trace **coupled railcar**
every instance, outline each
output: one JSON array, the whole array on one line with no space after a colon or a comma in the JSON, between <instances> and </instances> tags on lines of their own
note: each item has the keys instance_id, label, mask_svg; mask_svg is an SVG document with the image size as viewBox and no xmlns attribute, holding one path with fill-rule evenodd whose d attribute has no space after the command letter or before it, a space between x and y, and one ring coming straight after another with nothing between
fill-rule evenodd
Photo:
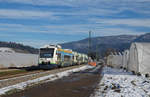
<instances>
[{"instance_id":1,"label":"coupled railcar","mask_svg":"<svg viewBox=\"0 0 150 97\"><path fill-rule=\"evenodd\" d=\"M61 46L57 45L45 45L45 46L40 48L39 59L39 64L40 68L45 69L50 69L60 67L70 66L80 64L87 63L88 61L88 56L86 54L82 54L77 52L75 52L69 49L62 49Z\"/></svg>"}]
</instances>

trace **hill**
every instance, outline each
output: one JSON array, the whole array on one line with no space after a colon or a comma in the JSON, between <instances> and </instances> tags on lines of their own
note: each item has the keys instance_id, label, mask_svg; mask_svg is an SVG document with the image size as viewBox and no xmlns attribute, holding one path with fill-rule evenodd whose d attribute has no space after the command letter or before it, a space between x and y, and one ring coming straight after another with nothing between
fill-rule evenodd
<instances>
[{"instance_id":1,"label":"hill","mask_svg":"<svg viewBox=\"0 0 150 97\"><path fill-rule=\"evenodd\" d=\"M90 40L92 40L92 51L94 52L98 51L100 55L102 55L103 56L107 50L111 50L118 51L122 52L123 51L126 49L129 49L131 43L134 42L150 42L150 33L146 33L148 34L138 35L140 36L134 35L125 35L109 36L94 37ZM38 54L38 49L36 48L34 48L30 46L28 46L21 44L13 42L0 42L0 47L5 47L12 48L14 51L24 53ZM70 42L62 44L60 44L63 48L70 49L71 49L78 52L84 53L88 53L88 38L85 39L77 41Z\"/></svg>"},{"instance_id":2,"label":"hill","mask_svg":"<svg viewBox=\"0 0 150 97\"><path fill-rule=\"evenodd\" d=\"M150 42L150 33L149 33L142 35L135 39L134 42Z\"/></svg>"},{"instance_id":3,"label":"hill","mask_svg":"<svg viewBox=\"0 0 150 97\"><path fill-rule=\"evenodd\" d=\"M108 49L109 51L109 49L122 52L123 51L126 49L130 49L129 48L132 42L150 42L150 33L146 33L148 34L138 35L140 36L134 35L126 35L110 36L94 37L90 40L92 40L92 51L97 52L95 51L99 51L99 54L103 56ZM68 48L79 52L85 53L88 53L88 38L86 39L82 39L84 40L76 41L62 44L60 45L64 48Z\"/></svg>"}]
</instances>

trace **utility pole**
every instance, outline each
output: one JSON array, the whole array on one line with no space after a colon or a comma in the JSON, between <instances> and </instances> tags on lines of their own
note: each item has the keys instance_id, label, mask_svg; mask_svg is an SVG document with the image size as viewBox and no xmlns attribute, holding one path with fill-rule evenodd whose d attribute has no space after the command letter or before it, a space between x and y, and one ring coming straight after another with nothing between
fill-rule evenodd
<instances>
[{"instance_id":1,"label":"utility pole","mask_svg":"<svg viewBox=\"0 0 150 97\"><path fill-rule=\"evenodd\" d=\"M99 54L98 49L98 45L96 45L96 61L98 61Z\"/></svg>"},{"instance_id":2,"label":"utility pole","mask_svg":"<svg viewBox=\"0 0 150 97\"><path fill-rule=\"evenodd\" d=\"M89 36L88 43L89 41L88 46L88 57L90 57L91 51L91 33L93 32L89 31Z\"/></svg>"}]
</instances>

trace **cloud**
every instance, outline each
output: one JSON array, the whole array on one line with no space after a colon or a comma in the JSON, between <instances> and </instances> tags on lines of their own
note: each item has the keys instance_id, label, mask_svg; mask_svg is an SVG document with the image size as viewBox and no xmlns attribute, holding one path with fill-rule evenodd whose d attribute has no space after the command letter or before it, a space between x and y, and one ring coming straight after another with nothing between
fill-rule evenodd
<instances>
[{"instance_id":1,"label":"cloud","mask_svg":"<svg viewBox=\"0 0 150 97\"><path fill-rule=\"evenodd\" d=\"M53 34L68 34L72 35L77 34L82 34L88 31L90 28L89 29L90 25L89 24L85 25L83 24L73 24L69 25L71 24L57 25L46 25L42 26L38 25L34 25L30 26L32 25L15 24L0 23L0 31L3 32L7 32L11 33L16 32L21 32L19 33L24 32L38 33Z\"/></svg>"},{"instance_id":2,"label":"cloud","mask_svg":"<svg viewBox=\"0 0 150 97\"><path fill-rule=\"evenodd\" d=\"M83 1L79 0L52 0L54 1L50 0L0 0L2 2L11 2L22 3L31 4L44 5L48 5L52 4L55 5L53 4L58 5L68 5L83 4L94 5L102 3L110 3L114 2L125 3L136 3L134 2L138 3L145 2L149 2L149 0L135 0L137 1L133 0L135 1L131 0L106 0L108 1L104 0L81 0Z\"/></svg>"},{"instance_id":3,"label":"cloud","mask_svg":"<svg viewBox=\"0 0 150 97\"><path fill-rule=\"evenodd\" d=\"M12 35L5 33L0 33L0 37L11 37L16 35Z\"/></svg>"},{"instance_id":4,"label":"cloud","mask_svg":"<svg viewBox=\"0 0 150 97\"><path fill-rule=\"evenodd\" d=\"M64 35L62 34L67 35L87 35L89 30L92 30L93 31L95 35L93 36L102 35L100 36L106 35L110 35L125 34L123 33L128 34L136 34L139 32L133 29L114 27L106 27L109 25L115 25L113 24L108 24L107 20L106 22L105 20L105 24L98 24L100 23L94 24L72 24L68 25L70 24L62 25L52 25L36 26L25 25L17 24L0 24L0 31L3 32L3 31L7 32L11 34L13 34L13 32L17 32L21 33L24 32L28 32L36 34L36 33L39 34L37 33L46 34L59 34ZM119 24L117 23L116 23L117 25Z\"/></svg>"},{"instance_id":5,"label":"cloud","mask_svg":"<svg viewBox=\"0 0 150 97\"><path fill-rule=\"evenodd\" d=\"M60 41L54 40L45 40L35 39L37 40L33 39L24 39L21 41L19 41L17 42L25 45L29 45L33 47L39 48L43 46L43 45L52 44L56 44L60 43Z\"/></svg>"},{"instance_id":6,"label":"cloud","mask_svg":"<svg viewBox=\"0 0 150 97\"><path fill-rule=\"evenodd\" d=\"M107 36L116 35L120 35L124 34L128 35L131 34L129 35L137 34L135 35L140 34L142 34L134 30L129 29L119 28L115 27L117 28L113 27L115 28L108 28L94 29L92 30L96 37L97 36ZM145 32L144 32L142 33L147 33Z\"/></svg>"},{"instance_id":7,"label":"cloud","mask_svg":"<svg viewBox=\"0 0 150 97\"><path fill-rule=\"evenodd\" d=\"M0 23L0 31L3 32L10 32L8 33L13 34L13 32L18 32L22 33L23 32L28 32L35 33L38 32L36 33L44 32L39 30L39 26L23 25L21 24L10 24L4 23Z\"/></svg>"},{"instance_id":8,"label":"cloud","mask_svg":"<svg viewBox=\"0 0 150 97\"><path fill-rule=\"evenodd\" d=\"M150 3L150 1L148 0L0 0L0 2L18 3L27 4L36 5L40 5L53 6L51 5L56 6L62 6L60 5L64 6L77 7L91 7L102 8L106 8L119 7L118 10L121 7L127 6L128 8L133 7L133 8L135 7L139 7L143 6L144 8L144 5L147 5L146 7L148 7L148 5L147 4Z\"/></svg>"},{"instance_id":9,"label":"cloud","mask_svg":"<svg viewBox=\"0 0 150 97\"><path fill-rule=\"evenodd\" d=\"M61 15L75 16L81 16L79 17L86 16L88 17L93 16L99 16L97 15L102 16L108 16L109 15L118 13L118 11L114 10L109 9L111 10L106 9L102 9L92 8L83 9L81 8L80 10L76 10L63 12L59 11L54 13L56 15L63 16Z\"/></svg>"},{"instance_id":10,"label":"cloud","mask_svg":"<svg viewBox=\"0 0 150 97\"><path fill-rule=\"evenodd\" d=\"M94 36L100 36L124 34L132 34L145 33L149 31L150 27L150 12L149 14L150 6L150 0L0 0L0 3L4 4L14 5L12 6L4 6L0 7L0 20L3 20L0 24L0 36L2 36L6 37L9 35L13 37L18 37L17 35L13 36L15 32L16 34L18 32L22 39L25 32L30 33L33 35L50 35L48 36L46 37L52 37L51 35L69 35L71 36L76 35L81 36L88 35L88 31L92 29ZM44 40L36 39L38 40L31 41L23 40L24 43L27 44L36 45L34 46L42 45L49 42L48 38ZM17 5L20 4L20 6L13 7L13 6ZM58 38L58 41L61 42L61 39ZM53 40L49 40L52 41L57 42L55 39ZM36 24L31 22L36 21ZM33 8L30 11L29 8ZM37 19L35 20L30 20L32 19ZM22 36L20 33L23 33ZM21 5L23 5L22 9ZM7 34L3 33L7 32Z\"/></svg>"},{"instance_id":11,"label":"cloud","mask_svg":"<svg viewBox=\"0 0 150 97\"><path fill-rule=\"evenodd\" d=\"M55 19L56 18L53 14L52 12L37 11L22 10L12 9L0 9L0 18L5 18L20 19L34 19L41 18L50 17L51 19Z\"/></svg>"},{"instance_id":12,"label":"cloud","mask_svg":"<svg viewBox=\"0 0 150 97\"><path fill-rule=\"evenodd\" d=\"M72 0L0 0L0 2L3 2L16 3L29 4L34 5L71 5L68 3Z\"/></svg>"},{"instance_id":13,"label":"cloud","mask_svg":"<svg viewBox=\"0 0 150 97\"><path fill-rule=\"evenodd\" d=\"M51 10L51 6L67 6L71 7L71 9L65 9L65 11L62 11L63 7L62 8L61 10L49 11L51 12L45 11L33 11L17 10L13 10L1 9L0 12L2 13L0 17L7 18L29 18L27 19L33 18L31 19L37 18L52 17L52 19L55 18L59 18L55 16L69 15L75 16L80 16L82 19L82 16L89 16L87 17L94 16L113 16L117 17L116 14L119 13L129 10L133 12L141 14L150 16L149 9L150 11L150 5L149 7L150 1L148 0L110 0L0 0L0 2L18 3L24 4L39 5L45 6L49 6L49 10Z\"/></svg>"},{"instance_id":14,"label":"cloud","mask_svg":"<svg viewBox=\"0 0 150 97\"><path fill-rule=\"evenodd\" d=\"M142 18L144 19L135 19L137 18L133 19L129 18L131 19L89 19L91 22L103 24L108 26L113 25L113 26L124 25L132 27L148 27L149 29L150 25L150 19L148 18L149 19Z\"/></svg>"}]
</instances>

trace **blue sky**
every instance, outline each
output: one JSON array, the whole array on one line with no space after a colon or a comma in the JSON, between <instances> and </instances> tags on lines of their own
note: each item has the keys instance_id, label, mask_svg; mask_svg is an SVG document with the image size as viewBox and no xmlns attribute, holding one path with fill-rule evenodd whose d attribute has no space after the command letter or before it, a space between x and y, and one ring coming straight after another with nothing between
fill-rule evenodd
<instances>
[{"instance_id":1,"label":"blue sky","mask_svg":"<svg viewBox=\"0 0 150 97\"><path fill-rule=\"evenodd\" d=\"M84 39L84 38L88 37L88 32L90 29L93 33L93 36L107 36L111 35L130 34L134 34L138 35L150 32L150 0L0 0L0 41L12 41L22 43L26 45L30 45L35 47L39 47L45 44L56 43L62 43L67 42Z\"/></svg>"}]
</instances>

